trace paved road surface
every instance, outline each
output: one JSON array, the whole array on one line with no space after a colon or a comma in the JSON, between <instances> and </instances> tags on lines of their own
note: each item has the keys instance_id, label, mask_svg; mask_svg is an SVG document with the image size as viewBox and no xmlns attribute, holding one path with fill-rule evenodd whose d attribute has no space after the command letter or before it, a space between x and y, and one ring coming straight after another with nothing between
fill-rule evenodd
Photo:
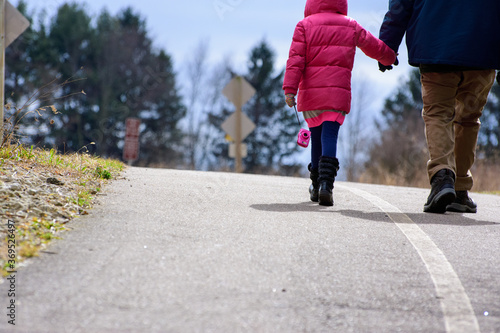
<instances>
[{"instance_id":1,"label":"paved road surface","mask_svg":"<svg viewBox=\"0 0 500 333\"><path fill-rule=\"evenodd\" d=\"M107 188L107 194L89 216L71 222L72 231L67 232L40 257L30 261L16 273L15 327L8 324L8 280L0 285L2 314L0 325L1 332L365 332L484 332L500 332L500 196L472 194L479 207L477 214L448 213L443 215L421 213L429 190L336 182L334 207L321 207L308 201L308 179L153 169L129 168L125 174L126 179L116 181Z\"/></svg>"}]
</instances>

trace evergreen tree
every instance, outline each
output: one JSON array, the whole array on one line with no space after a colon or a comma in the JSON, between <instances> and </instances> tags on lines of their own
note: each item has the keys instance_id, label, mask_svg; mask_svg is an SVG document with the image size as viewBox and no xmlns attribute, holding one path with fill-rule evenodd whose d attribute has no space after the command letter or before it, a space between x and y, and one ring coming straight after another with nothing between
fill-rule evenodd
<instances>
[{"instance_id":1,"label":"evergreen tree","mask_svg":"<svg viewBox=\"0 0 500 333\"><path fill-rule=\"evenodd\" d=\"M127 117L136 117L141 119L141 164L175 164L180 154L180 143L183 136L177 124L186 113L177 90L176 81L170 56L163 50L156 51L153 47L151 39L147 36L146 22L130 8L126 8L116 17L111 17L106 11L102 12L97 21L97 34L93 41L94 57L94 70L89 76L93 79L87 94L94 104L93 108L98 111L98 121L91 134L92 139L99 143L103 155L117 157L120 151L120 146L125 134L125 121Z\"/></svg>"},{"instance_id":2,"label":"evergreen tree","mask_svg":"<svg viewBox=\"0 0 500 333\"><path fill-rule=\"evenodd\" d=\"M38 23L34 23L34 14L28 12L26 1L20 1L17 8L30 22L30 26L5 49L5 102L8 106L5 113L7 134L18 139L23 139L25 133L31 133L31 142L42 142L48 130L46 125L35 110L39 107L51 104L53 99L44 93L55 89L53 82L57 74L48 63L53 51L42 14Z\"/></svg>"},{"instance_id":3,"label":"evergreen tree","mask_svg":"<svg viewBox=\"0 0 500 333\"><path fill-rule=\"evenodd\" d=\"M94 32L91 23L91 19L82 5L74 3L60 6L56 15L52 20L48 37L50 42L51 49L47 60L52 69L64 80L59 90L54 97L60 99L55 101L56 107L60 113L59 117L54 118L55 123L50 135L55 145L61 150L78 150L91 142L85 138L85 131L93 126L93 122L88 118L89 105L84 93L78 93L86 90L86 82L79 80L84 78L83 68L88 65L91 52L90 43L91 37ZM63 98L71 95L71 98Z\"/></svg>"},{"instance_id":4,"label":"evergreen tree","mask_svg":"<svg viewBox=\"0 0 500 333\"><path fill-rule=\"evenodd\" d=\"M92 152L108 157L120 158L125 132L125 121L128 116L142 119L140 164L176 164L182 160L182 133L177 124L186 114L178 90L171 58L164 50L154 48L146 28L146 21L129 7L115 16L103 11L94 24L84 7L75 3L68 3L60 6L47 28L45 16L41 15L38 24L32 26L7 52L8 58L7 90L12 102L26 101L34 95L37 100L32 107L54 104L60 114L48 117L32 112L38 119L35 125L28 123L24 126L31 129L31 143L55 146L62 151L77 151L86 146L93 148ZM21 1L19 5L21 12L26 13L26 4ZM44 87L39 93L35 93L40 87ZM89 146L92 141L96 145Z\"/></svg>"},{"instance_id":5,"label":"evergreen tree","mask_svg":"<svg viewBox=\"0 0 500 333\"><path fill-rule=\"evenodd\" d=\"M33 49L36 48L36 35L33 29L33 20L27 11L27 4L23 1L19 2L18 9L30 22L30 27L7 47L5 51L5 93L6 101L16 105L20 102L22 96L30 94L34 88L32 83L25 78L29 77L34 69L32 56L34 55Z\"/></svg>"},{"instance_id":6,"label":"evergreen tree","mask_svg":"<svg viewBox=\"0 0 500 333\"><path fill-rule=\"evenodd\" d=\"M275 58L274 52L266 42L262 41L252 49L250 54L248 72L246 78L256 90L256 94L242 109L255 124L257 128L245 139L248 149L248 156L243 160L247 172L260 173L278 172L282 174L293 174L298 172L299 167L288 158L298 151L298 147L296 143L296 138L299 128L293 109L288 108L284 102L284 97L282 86L284 73L283 69L276 75L274 66Z\"/></svg>"}]
</instances>

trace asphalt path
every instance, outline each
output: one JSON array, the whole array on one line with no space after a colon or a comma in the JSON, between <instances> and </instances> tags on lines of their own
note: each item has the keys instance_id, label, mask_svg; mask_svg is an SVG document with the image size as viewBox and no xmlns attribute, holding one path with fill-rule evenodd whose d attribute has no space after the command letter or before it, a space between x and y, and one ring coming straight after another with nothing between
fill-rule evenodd
<instances>
[{"instance_id":1,"label":"asphalt path","mask_svg":"<svg viewBox=\"0 0 500 333\"><path fill-rule=\"evenodd\" d=\"M99 205L87 216L72 221L67 232L38 257L27 261L15 274L15 280L4 280L0 286L2 315L0 321L0 332L361 332L442 332L449 333L500 332L500 196L471 193L478 205L478 214L447 213L442 215L421 212L429 190L422 189L336 182L333 207L322 207L309 201L307 189L310 180L298 178L140 168L128 168L123 179L117 180L107 187ZM8 309L13 299L15 303L15 326L8 323L12 309ZM16 297L6 297L13 286Z\"/></svg>"}]
</instances>

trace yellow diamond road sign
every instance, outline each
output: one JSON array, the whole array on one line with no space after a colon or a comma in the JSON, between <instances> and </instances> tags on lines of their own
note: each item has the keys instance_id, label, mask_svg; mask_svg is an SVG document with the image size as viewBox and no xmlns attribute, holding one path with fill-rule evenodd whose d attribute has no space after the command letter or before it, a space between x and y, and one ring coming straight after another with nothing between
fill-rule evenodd
<instances>
[{"instance_id":1,"label":"yellow diamond road sign","mask_svg":"<svg viewBox=\"0 0 500 333\"><path fill-rule=\"evenodd\" d=\"M241 133L240 140L245 139L256 127L252 120L241 111L241 107L253 97L256 91L249 82L240 76L235 76L225 87L222 92L236 107L237 111L227 118L221 126L222 128L230 137L235 138L237 137L237 123L239 117L240 119Z\"/></svg>"},{"instance_id":2,"label":"yellow diamond road sign","mask_svg":"<svg viewBox=\"0 0 500 333\"><path fill-rule=\"evenodd\" d=\"M237 114L233 113L222 123L221 127L230 137L235 138L236 136L236 115ZM243 113L241 113L241 140L244 140L255 128L255 124Z\"/></svg>"},{"instance_id":3,"label":"yellow diamond road sign","mask_svg":"<svg viewBox=\"0 0 500 333\"><path fill-rule=\"evenodd\" d=\"M236 75L226 86L222 92L236 107L240 107L246 103L256 92L254 88L242 77Z\"/></svg>"},{"instance_id":4,"label":"yellow diamond road sign","mask_svg":"<svg viewBox=\"0 0 500 333\"><path fill-rule=\"evenodd\" d=\"M28 20L11 4L7 0L5 3L5 47L9 46L12 42L28 28L30 24Z\"/></svg>"}]
</instances>

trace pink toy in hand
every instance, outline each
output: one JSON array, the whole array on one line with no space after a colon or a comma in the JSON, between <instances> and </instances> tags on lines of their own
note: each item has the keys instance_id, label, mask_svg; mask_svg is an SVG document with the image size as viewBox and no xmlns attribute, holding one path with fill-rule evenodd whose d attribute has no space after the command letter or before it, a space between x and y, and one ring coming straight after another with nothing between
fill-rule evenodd
<instances>
[{"instance_id":1,"label":"pink toy in hand","mask_svg":"<svg viewBox=\"0 0 500 333\"><path fill-rule=\"evenodd\" d=\"M305 148L308 147L309 141L310 141L311 133L310 131L302 128L299 132L298 135L297 144L300 146Z\"/></svg>"}]
</instances>

